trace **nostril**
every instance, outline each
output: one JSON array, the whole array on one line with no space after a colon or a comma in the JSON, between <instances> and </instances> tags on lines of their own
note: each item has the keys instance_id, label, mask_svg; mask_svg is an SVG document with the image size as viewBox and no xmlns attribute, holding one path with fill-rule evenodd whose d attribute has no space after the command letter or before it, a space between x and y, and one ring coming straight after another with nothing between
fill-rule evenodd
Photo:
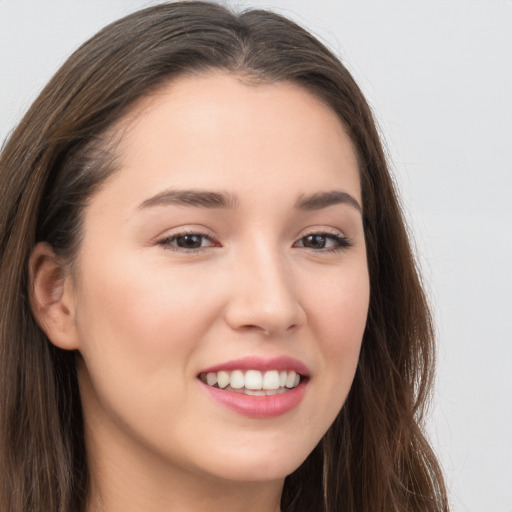
<instances>
[{"instance_id":1,"label":"nostril","mask_svg":"<svg viewBox=\"0 0 512 512\"><path fill-rule=\"evenodd\" d=\"M258 333L268 338L273 336L282 330L278 326L274 327L266 327L250 324L252 325L247 325L241 326L241 330L248 332L253 332ZM283 330L283 332L289 332L295 330L297 324L294 324Z\"/></svg>"},{"instance_id":2,"label":"nostril","mask_svg":"<svg viewBox=\"0 0 512 512\"><path fill-rule=\"evenodd\" d=\"M252 332L259 333L265 336L265 337L269 337L273 334L272 333L271 329L258 326L258 325L251 324L247 325L241 325L240 330L247 332Z\"/></svg>"}]
</instances>

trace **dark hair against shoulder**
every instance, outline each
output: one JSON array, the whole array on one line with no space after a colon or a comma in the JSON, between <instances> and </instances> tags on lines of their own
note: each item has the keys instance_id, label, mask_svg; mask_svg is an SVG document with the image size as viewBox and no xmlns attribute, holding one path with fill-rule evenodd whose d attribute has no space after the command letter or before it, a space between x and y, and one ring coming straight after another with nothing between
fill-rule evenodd
<instances>
[{"instance_id":1,"label":"dark hair against shoulder","mask_svg":"<svg viewBox=\"0 0 512 512\"><path fill-rule=\"evenodd\" d=\"M81 212L91 195L115 169L112 129L135 102L180 74L218 69L258 83L289 81L302 85L337 112L353 141L359 160L371 293L369 313L356 375L349 397L331 428L304 464L286 479L282 500L282 511L340 511L349 512L398 510L436 512L448 509L442 476L437 462L420 428L432 380L434 353L431 319L409 244L403 218L370 109L348 71L322 44L296 24L276 14L257 9L236 14L217 4L202 2L181 2L146 8L108 26L77 50L54 76L12 134L0 157L0 475L0 509L9 512L64 512L84 510L88 491L88 471L74 353L54 348L31 315L28 264L29 256L37 241L47 241L61 257L71 262L80 240Z\"/></svg>"}]
</instances>

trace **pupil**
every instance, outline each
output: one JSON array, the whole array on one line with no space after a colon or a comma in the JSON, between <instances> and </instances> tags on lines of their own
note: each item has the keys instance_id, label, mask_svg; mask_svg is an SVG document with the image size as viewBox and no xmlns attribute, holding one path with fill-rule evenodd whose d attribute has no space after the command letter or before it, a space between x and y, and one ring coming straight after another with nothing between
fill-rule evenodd
<instances>
[{"instance_id":1,"label":"pupil","mask_svg":"<svg viewBox=\"0 0 512 512\"><path fill-rule=\"evenodd\" d=\"M178 246L181 247L190 249L193 248L197 248L201 247L201 236L199 235L183 235L185 236L178 237L176 241Z\"/></svg>"},{"instance_id":2,"label":"pupil","mask_svg":"<svg viewBox=\"0 0 512 512\"><path fill-rule=\"evenodd\" d=\"M308 235L305 240L305 244L307 247L316 248L324 248L326 243L326 237L322 235Z\"/></svg>"}]
</instances>

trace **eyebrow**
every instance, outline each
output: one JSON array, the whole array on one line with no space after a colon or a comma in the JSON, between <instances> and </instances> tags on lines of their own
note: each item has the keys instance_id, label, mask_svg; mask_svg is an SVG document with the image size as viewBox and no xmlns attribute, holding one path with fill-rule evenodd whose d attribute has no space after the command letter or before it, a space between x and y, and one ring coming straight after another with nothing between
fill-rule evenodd
<instances>
[{"instance_id":1,"label":"eyebrow","mask_svg":"<svg viewBox=\"0 0 512 512\"><path fill-rule=\"evenodd\" d=\"M149 207L170 205L195 207L215 209L219 208L224 209L236 208L239 203L238 197L227 192L220 192L197 190L192 189L190 190L168 190L160 193L146 200L140 205L140 209L144 209ZM362 208L358 201L351 195L346 192L338 190L331 190L333 191L321 192L306 196L304 195L300 196L295 205L295 209L307 211L319 210L333 205L342 204L346 204L356 209L357 211L362 212Z\"/></svg>"},{"instance_id":2,"label":"eyebrow","mask_svg":"<svg viewBox=\"0 0 512 512\"><path fill-rule=\"evenodd\" d=\"M330 206L340 204L346 204L353 207L361 213L362 213L362 208L360 204L353 196L346 192L338 190L332 190L332 191L316 193L308 196L301 196L296 203L296 208L300 210L317 210L329 207Z\"/></svg>"},{"instance_id":3,"label":"eyebrow","mask_svg":"<svg viewBox=\"0 0 512 512\"><path fill-rule=\"evenodd\" d=\"M226 192L219 192L196 190L169 190L158 194L144 201L140 206L141 209L154 206L165 205L187 206L207 208L235 208L238 204L238 199L234 196Z\"/></svg>"}]
</instances>

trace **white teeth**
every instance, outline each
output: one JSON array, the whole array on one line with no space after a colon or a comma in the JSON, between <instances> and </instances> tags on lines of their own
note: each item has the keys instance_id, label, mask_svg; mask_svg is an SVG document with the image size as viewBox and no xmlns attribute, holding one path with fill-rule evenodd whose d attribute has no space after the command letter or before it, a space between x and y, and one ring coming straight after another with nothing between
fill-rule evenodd
<instances>
[{"instance_id":1,"label":"white teeth","mask_svg":"<svg viewBox=\"0 0 512 512\"><path fill-rule=\"evenodd\" d=\"M280 386L280 382L279 375L278 371L274 370L270 371L267 371L264 376L263 379L263 389L268 390L277 390Z\"/></svg>"},{"instance_id":2,"label":"white teeth","mask_svg":"<svg viewBox=\"0 0 512 512\"><path fill-rule=\"evenodd\" d=\"M262 389L263 385L263 380L261 372L256 370L248 370L245 374L245 388L249 390L258 390Z\"/></svg>"},{"instance_id":3,"label":"white teeth","mask_svg":"<svg viewBox=\"0 0 512 512\"><path fill-rule=\"evenodd\" d=\"M236 370L232 372L231 373L230 382L230 386L234 389L240 389L244 387L245 385L245 380L243 372L240 370Z\"/></svg>"},{"instance_id":4,"label":"white teeth","mask_svg":"<svg viewBox=\"0 0 512 512\"><path fill-rule=\"evenodd\" d=\"M296 372L292 371L288 373L285 385L288 388L293 388L294 386L296 374Z\"/></svg>"},{"instance_id":5,"label":"white teeth","mask_svg":"<svg viewBox=\"0 0 512 512\"><path fill-rule=\"evenodd\" d=\"M223 371L219 371L217 374L217 381L219 388L223 388L227 387L230 382L230 376L228 372Z\"/></svg>"},{"instance_id":6,"label":"white teeth","mask_svg":"<svg viewBox=\"0 0 512 512\"><path fill-rule=\"evenodd\" d=\"M270 395L281 393L298 386L302 378L294 371L285 371L271 370L263 372L252 369L244 372L242 370L211 372L202 375L201 379L210 386L217 386L222 389L229 387L234 390L240 390L249 395L261 396Z\"/></svg>"}]
</instances>

